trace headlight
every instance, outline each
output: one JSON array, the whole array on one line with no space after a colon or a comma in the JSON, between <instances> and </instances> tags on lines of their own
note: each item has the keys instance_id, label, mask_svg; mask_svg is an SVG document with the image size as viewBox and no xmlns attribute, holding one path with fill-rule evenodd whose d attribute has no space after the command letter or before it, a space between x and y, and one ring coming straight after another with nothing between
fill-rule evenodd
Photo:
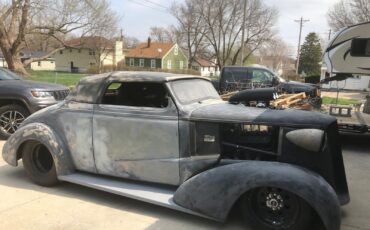
<instances>
[{"instance_id":1,"label":"headlight","mask_svg":"<svg viewBox=\"0 0 370 230\"><path fill-rule=\"evenodd\" d=\"M299 130L294 130L287 133L286 136L287 139L294 144L306 150L314 152L319 152L323 144L324 138L324 134L325 134L323 130L315 129L297 129Z\"/></svg>"},{"instance_id":2,"label":"headlight","mask_svg":"<svg viewBox=\"0 0 370 230\"><path fill-rule=\"evenodd\" d=\"M40 98L44 98L53 97L53 94L51 92L41 91L32 90L31 93L33 97Z\"/></svg>"}]
</instances>

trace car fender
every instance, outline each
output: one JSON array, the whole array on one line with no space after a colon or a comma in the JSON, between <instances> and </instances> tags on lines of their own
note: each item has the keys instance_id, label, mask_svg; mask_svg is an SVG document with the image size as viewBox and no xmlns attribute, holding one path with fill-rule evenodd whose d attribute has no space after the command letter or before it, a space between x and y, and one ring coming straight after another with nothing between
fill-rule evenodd
<instances>
[{"instance_id":1,"label":"car fender","mask_svg":"<svg viewBox=\"0 0 370 230\"><path fill-rule=\"evenodd\" d=\"M12 135L10 137L5 144L2 151L3 159L9 164L13 166L18 166L18 161L21 157L22 148L24 143L28 141L38 141L47 147L53 157L56 169L58 175L64 175L72 173L75 169L69 150L67 147L55 131L54 131L48 126L42 123L31 123L23 126L19 129Z\"/></svg>"},{"instance_id":2,"label":"car fender","mask_svg":"<svg viewBox=\"0 0 370 230\"><path fill-rule=\"evenodd\" d=\"M191 178L182 184L177 190L174 196L174 202L183 207L203 214L222 221L225 221L229 212L233 206L244 193L254 188L269 186L276 187L292 192L305 200L317 213L328 230L335 230L340 229L340 223L341 219L339 202L335 192L331 186L319 175L304 168L284 163L275 162L247 161L225 165L214 168L203 172Z\"/></svg>"}]
</instances>

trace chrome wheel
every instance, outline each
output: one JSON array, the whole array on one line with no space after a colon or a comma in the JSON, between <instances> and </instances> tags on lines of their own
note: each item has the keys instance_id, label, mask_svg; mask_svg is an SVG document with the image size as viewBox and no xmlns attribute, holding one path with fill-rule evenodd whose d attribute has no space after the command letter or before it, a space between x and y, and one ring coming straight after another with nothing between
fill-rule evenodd
<instances>
[{"instance_id":1,"label":"chrome wheel","mask_svg":"<svg viewBox=\"0 0 370 230\"><path fill-rule=\"evenodd\" d=\"M0 129L4 132L8 134L12 134L17 130L21 123L25 120L25 116L21 113L17 111L6 111L0 115Z\"/></svg>"}]
</instances>

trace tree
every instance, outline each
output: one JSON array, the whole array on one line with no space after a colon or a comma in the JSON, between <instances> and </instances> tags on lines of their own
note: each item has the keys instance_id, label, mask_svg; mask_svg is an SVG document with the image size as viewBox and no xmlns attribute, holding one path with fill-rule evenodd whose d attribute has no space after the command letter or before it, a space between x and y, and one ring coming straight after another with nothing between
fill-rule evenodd
<instances>
[{"instance_id":1,"label":"tree","mask_svg":"<svg viewBox=\"0 0 370 230\"><path fill-rule=\"evenodd\" d=\"M242 24L243 20L243 0L206 0L201 2L201 16L205 27L209 29L205 35L206 39L210 43L215 55L217 61L217 65L221 68L227 63L229 62L233 65L237 64L239 55L241 50L241 43L244 42L245 48L250 51L244 57L243 64L248 59L253 52L272 36L272 27L274 24L278 12L275 9L262 4L261 0L251 0L247 2L246 15L245 40L241 41L240 36L243 28Z\"/></svg>"},{"instance_id":2,"label":"tree","mask_svg":"<svg viewBox=\"0 0 370 230\"><path fill-rule=\"evenodd\" d=\"M289 56L291 56L293 52L290 46L286 43L280 38L279 37L275 37L261 46L258 50L259 57L261 62L263 63L263 60L268 58L271 62L273 71L278 72L279 69L284 65L286 61L289 61Z\"/></svg>"},{"instance_id":3,"label":"tree","mask_svg":"<svg viewBox=\"0 0 370 230\"><path fill-rule=\"evenodd\" d=\"M320 40L317 34L312 32L313 33L310 33L306 36L304 44L302 45L300 57L299 73L303 73L303 72L308 76L315 76L320 75L321 70L321 66L320 64L322 57L322 51L320 43Z\"/></svg>"},{"instance_id":4,"label":"tree","mask_svg":"<svg viewBox=\"0 0 370 230\"><path fill-rule=\"evenodd\" d=\"M337 31L344 27L359 23L364 22L370 21L370 0L341 0L332 7L328 12L328 22L331 28L335 31Z\"/></svg>"},{"instance_id":5,"label":"tree","mask_svg":"<svg viewBox=\"0 0 370 230\"><path fill-rule=\"evenodd\" d=\"M199 10L203 4L201 0L187 0L182 4L178 4L174 3L170 10L171 14L176 18L178 22L178 26L174 27L173 32L176 33L176 39L182 48L187 52L188 60L188 68L190 69L192 64L195 60L198 55L199 57L200 50L204 50L208 45L204 42L206 33L208 33L208 28L205 24L201 13Z\"/></svg>"},{"instance_id":6,"label":"tree","mask_svg":"<svg viewBox=\"0 0 370 230\"><path fill-rule=\"evenodd\" d=\"M155 26L150 28L150 36L153 41L162 42L176 42L177 38L177 34L176 28L172 27L174 26L169 26L168 28Z\"/></svg>"},{"instance_id":7,"label":"tree","mask_svg":"<svg viewBox=\"0 0 370 230\"><path fill-rule=\"evenodd\" d=\"M24 67L34 61L45 59L67 46L65 39L73 33L77 33L81 36L99 33L105 34L116 28L117 16L109 7L107 0L85 0L81 1L69 0L2 0L0 3L0 48L8 65L9 69L26 75L27 73ZM27 59L23 64L19 55L20 51L28 46L26 45L38 43L33 39L43 39L43 48L49 52L44 57Z\"/></svg>"}]
</instances>

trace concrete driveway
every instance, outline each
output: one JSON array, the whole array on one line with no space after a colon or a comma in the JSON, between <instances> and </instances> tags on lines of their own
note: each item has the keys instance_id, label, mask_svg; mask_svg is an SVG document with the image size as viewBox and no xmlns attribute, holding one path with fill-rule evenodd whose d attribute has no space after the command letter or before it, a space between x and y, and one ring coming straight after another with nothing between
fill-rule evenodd
<instances>
[{"instance_id":1,"label":"concrete driveway","mask_svg":"<svg viewBox=\"0 0 370 230\"><path fill-rule=\"evenodd\" d=\"M156 206L95 190L71 184L64 183L54 188L44 188L33 184L27 177L22 167L13 168L7 165L0 157L0 223L1 229L172 229L245 229L242 222L238 220L236 212L227 223L221 224ZM349 230L370 230L370 140L370 137L343 137L345 162L352 203L342 208L343 216L343 221L342 229ZM0 142L1 149L4 142Z\"/></svg>"}]
</instances>

